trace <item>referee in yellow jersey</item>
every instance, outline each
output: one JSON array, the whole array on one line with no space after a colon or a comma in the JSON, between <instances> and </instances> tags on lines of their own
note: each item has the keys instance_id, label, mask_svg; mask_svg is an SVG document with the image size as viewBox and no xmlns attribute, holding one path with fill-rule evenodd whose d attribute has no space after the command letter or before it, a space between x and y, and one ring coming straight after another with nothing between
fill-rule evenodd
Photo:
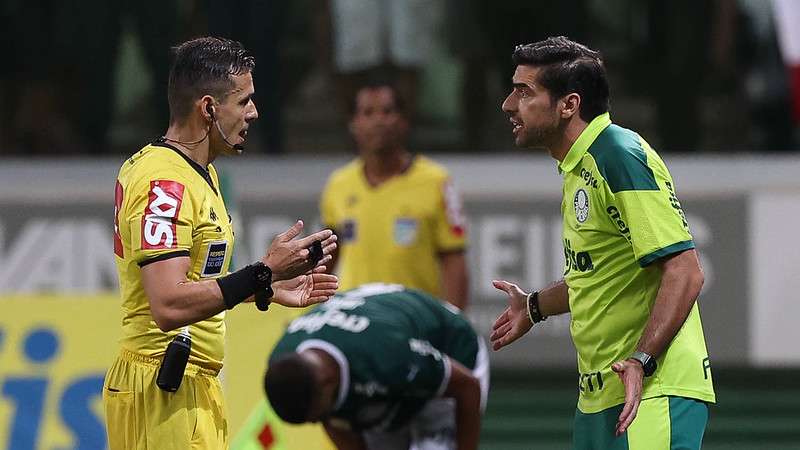
<instances>
[{"instance_id":1,"label":"referee in yellow jersey","mask_svg":"<svg viewBox=\"0 0 800 450\"><path fill-rule=\"evenodd\" d=\"M428 158L410 153L405 144L409 126L403 100L394 86L387 82L377 81L361 86L352 102L349 128L357 147L359 157L332 173L322 194L320 207L323 224L334 229L339 237L339 250L335 256L342 288L347 289L374 282L395 283L421 290L463 309L467 306L468 278L465 261L466 223L460 199L446 169Z\"/></svg>"},{"instance_id":2,"label":"referee in yellow jersey","mask_svg":"<svg viewBox=\"0 0 800 450\"><path fill-rule=\"evenodd\" d=\"M261 260L229 273L234 241L232 224L219 189L219 181L212 163L221 154L241 154L250 124L259 116L252 99L254 88L251 73L256 63L238 42L208 37L188 41L176 47L174 62L170 72L168 92L171 120L165 135L141 149L121 166L115 189L114 247L121 291L123 315L120 353L105 377L103 399L110 449L227 449L227 422L218 375L224 359L225 311L243 302L258 300L261 308L270 301L286 306L305 306L327 300L337 289L337 278L324 272L337 238L327 229L299 239L304 224L300 221L274 239Z\"/></svg>"}]
</instances>

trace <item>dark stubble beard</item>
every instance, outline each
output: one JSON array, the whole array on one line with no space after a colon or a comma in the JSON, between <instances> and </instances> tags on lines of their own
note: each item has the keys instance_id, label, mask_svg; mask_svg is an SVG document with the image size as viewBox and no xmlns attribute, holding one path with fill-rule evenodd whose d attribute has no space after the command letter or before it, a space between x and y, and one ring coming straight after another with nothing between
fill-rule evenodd
<instances>
[{"instance_id":1,"label":"dark stubble beard","mask_svg":"<svg viewBox=\"0 0 800 450\"><path fill-rule=\"evenodd\" d=\"M540 148L549 149L556 143L563 132L563 126L557 119L553 122L552 122L546 126L542 126L535 128L528 128L523 135L524 140L519 147L532 148Z\"/></svg>"}]
</instances>

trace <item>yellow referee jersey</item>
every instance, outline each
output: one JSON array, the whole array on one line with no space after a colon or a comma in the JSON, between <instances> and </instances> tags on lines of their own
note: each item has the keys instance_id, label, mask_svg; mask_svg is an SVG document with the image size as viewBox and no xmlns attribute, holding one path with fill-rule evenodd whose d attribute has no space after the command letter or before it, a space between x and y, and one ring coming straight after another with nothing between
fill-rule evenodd
<instances>
[{"instance_id":1,"label":"yellow referee jersey","mask_svg":"<svg viewBox=\"0 0 800 450\"><path fill-rule=\"evenodd\" d=\"M395 283L425 291L434 296L441 296L439 253L464 249L466 240L466 226L460 199L443 167L423 156L415 156L409 168L402 174L394 177L376 187L371 187L364 174L364 162L359 158L334 172L329 179L321 199L321 218L324 225L335 229L339 239L339 286L342 291L373 282Z\"/></svg>"},{"instance_id":2,"label":"yellow referee jersey","mask_svg":"<svg viewBox=\"0 0 800 450\"><path fill-rule=\"evenodd\" d=\"M122 299L123 319L121 348L146 356L161 356L178 330L168 333L161 331L154 321L141 281L141 268L150 263L178 256L188 256L191 260L191 269L187 276L190 281L216 277L227 274L233 250L234 239L231 222L220 191L217 174L211 163L205 168L190 159L175 148L163 143L154 143L145 147L126 161L120 169L115 192L115 221L114 246ZM190 326L192 342L190 361L200 366L218 370L222 366L225 326L223 312L213 317Z\"/></svg>"}]
</instances>

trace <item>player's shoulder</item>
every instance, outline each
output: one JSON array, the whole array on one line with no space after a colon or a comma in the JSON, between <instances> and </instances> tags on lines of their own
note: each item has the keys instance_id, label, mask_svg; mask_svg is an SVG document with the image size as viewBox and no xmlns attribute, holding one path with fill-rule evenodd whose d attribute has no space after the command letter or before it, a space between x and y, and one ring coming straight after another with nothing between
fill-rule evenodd
<instances>
[{"instance_id":1,"label":"player's shoulder","mask_svg":"<svg viewBox=\"0 0 800 450\"><path fill-rule=\"evenodd\" d=\"M344 184L349 184L355 182L360 175L363 167L363 163L359 158L355 158L346 164L334 170L328 178L328 188Z\"/></svg>"},{"instance_id":2,"label":"player's shoulder","mask_svg":"<svg viewBox=\"0 0 800 450\"><path fill-rule=\"evenodd\" d=\"M148 144L125 161L121 166L118 179L124 188L133 189L141 188L147 189L152 180L167 180L177 182L185 185L191 182L192 178L184 166L188 166L175 150L157 145Z\"/></svg>"},{"instance_id":3,"label":"player's shoulder","mask_svg":"<svg viewBox=\"0 0 800 450\"><path fill-rule=\"evenodd\" d=\"M419 154L414 156L413 169L410 174L417 177L437 181L442 181L449 178L450 176L449 172L445 166L438 162L424 155Z\"/></svg>"},{"instance_id":4,"label":"player's shoulder","mask_svg":"<svg viewBox=\"0 0 800 450\"><path fill-rule=\"evenodd\" d=\"M604 131L599 134L586 153L591 156L598 170L608 184L612 192L631 190L658 190L653 171L650 165L659 158L638 133L611 123Z\"/></svg>"}]
</instances>

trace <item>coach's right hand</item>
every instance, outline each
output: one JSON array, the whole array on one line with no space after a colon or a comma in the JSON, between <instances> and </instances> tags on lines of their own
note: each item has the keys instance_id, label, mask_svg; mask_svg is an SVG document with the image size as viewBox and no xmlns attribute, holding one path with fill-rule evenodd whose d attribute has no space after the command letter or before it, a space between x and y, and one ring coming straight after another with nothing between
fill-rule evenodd
<instances>
[{"instance_id":1,"label":"coach's right hand","mask_svg":"<svg viewBox=\"0 0 800 450\"><path fill-rule=\"evenodd\" d=\"M494 287L506 293L509 298L509 305L497 319L493 325L490 339L493 350L497 350L515 341L526 333L531 329L533 324L528 316L527 307L527 294L520 289L518 285L502 280L493 280L492 282Z\"/></svg>"},{"instance_id":2,"label":"coach's right hand","mask_svg":"<svg viewBox=\"0 0 800 450\"><path fill-rule=\"evenodd\" d=\"M272 281L287 280L308 272L318 266L323 265L331 260L330 254L336 247L337 238L329 228L299 239L294 239L303 231L303 220L299 220L286 231L278 235L272 242L262 262L272 270ZM323 249L323 258L315 262L310 256L308 248L317 240L321 241Z\"/></svg>"}]
</instances>

